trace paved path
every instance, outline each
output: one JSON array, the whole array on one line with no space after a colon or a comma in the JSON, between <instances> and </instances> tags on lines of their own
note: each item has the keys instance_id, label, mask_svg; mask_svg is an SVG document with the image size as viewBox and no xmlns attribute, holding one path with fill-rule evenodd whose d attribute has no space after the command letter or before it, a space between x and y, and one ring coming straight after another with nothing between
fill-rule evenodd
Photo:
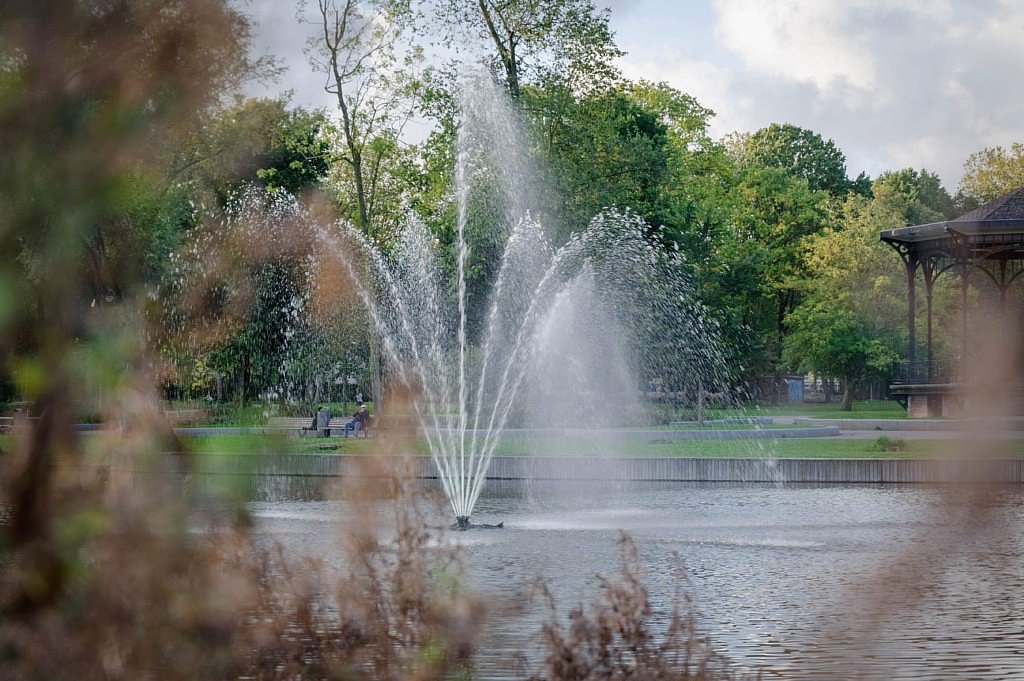
<instances>
[{"instance_id":1,"label":"paved path","mask_svg":"<svg viewBox=\"0 0 1024 681\"><path fill-rule=\"evenodd\" d=\"M806 416L786 416L773 418L775 423L788 425L803 426L814 424L839 426L840 432L835 437L840 439L873 440L883 435L889 437L907 440L975 440L981 438L999 440L1017 440L1024 439L1024 424L1020 419L996 420L978 423L960 422L945 420L873 419L818 419Z\"/></svg>"}]
</instances>

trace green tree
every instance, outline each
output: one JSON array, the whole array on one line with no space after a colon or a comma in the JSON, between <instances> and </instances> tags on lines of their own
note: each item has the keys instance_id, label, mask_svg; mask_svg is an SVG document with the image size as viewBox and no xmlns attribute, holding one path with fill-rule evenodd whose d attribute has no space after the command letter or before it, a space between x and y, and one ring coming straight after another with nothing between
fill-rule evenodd
<instances>
[{"instance_id":1,"label":"green tree","mask_svg":"<svg viewBox=\"0 0 1024 681\"><path fill-rule=\"evenodd\" d=\"M874 182L874 188L887 187L894 193L906 199L906 209L905 216L907 224L921 224L949 219L957 216L957 209L952 198L943 186L938 175L922 168L919 172L910 167L896 171L885 171Z\"/></svg>"},{"instance_id":2,"label":"green tree","mask_svg":"<svg viewBox=\"0 0 1024 681\"><path fill-rule=\"evenodd\" d=\"M401 131L410 113L407 103L410 86L408 69L419 57L419 50L409 51L404 65L399 63L398 41L411 19L409 3L401 0L317 0L313 22L318 32L306 45L312 67L326 76L325 91L335 96L339 114L337 154L347 169L338 178L343 189L341 206L346 216L372 239L383 244L387 235L377 219L387 201L380 199L390 186L385 177L400 147Z\"/></svg>"},{"instance_id":3,"label":"green tree","mask_svg":"<svg viewBox=\"0 0 1024 681\"><path fill-rule=\"evenodd\" d=\"M784 169L796 177L806 180L811 189L826 191L835 196L844 196L853 186L847 175L845 156L832 140L825 140L817 133L794 125L774 123L749 135L742 135L735 138L732 144L734 151L743 162ZM858 178L858 186L862 186L862 178Z\"/></svg>"},{"instance_id":4,"label":"green tree","mask_svg":"<svg viewBox=\"0 0 1024 681\"><path fill-rule=\"evenodd\" d=\"M925 172L901 171L897 173L885 173L876 180L870 198L853 194L835 210L831 226L806 239L803 257L804 272L792 285L801 292L802 301L786 319L791 331L785 341L784 360L803 370L842 380L845 388L843 409L849 408L853 390L861 380L871 377L886 378L892 361L903 355L907 344L906 321L907 289L903 264L889 246L879 241L880 231L901 227L918 217L942 219L940 215L921 202L902 180L924 178L925 186L935 187L935 176ZM940 278L933 291L935 315L940 318L952 315L956 297L949 288L949 280ZM942 347L947 342L941 325L936 325L936 344Z\"/></svg>"},{"instance_id":5,"label":"green tree","mask_svg":"<svg viewBox=\"0 0 1024 681\"><path fill-rule=\"evenodd\" d=\"M1024 144L1015 141L1008 149L1001 146L989 147L970 155L964 165L964 172L960 184L960 189L963 194L962 199L971 200L982 203L995 199L1024 185Z\"/></svg>"},{"instance_id":6,"label":"green tree","mask_svg":"<svg viewBox=\"0 0 1024 681\"><path fill-rule=\"evenodd\" d=\"M189 185L196 203L214 202L223 207L247 184L260 184L272 190L280 189L296 195L320 182L329 173L332 157L330 137L332 133L331 126L322 113L291 106L286 98L237 100L230 105L210 113L192 136L191 141L180 150L175 161L177 167L167 181Z\"/></svg>"},{"instance_id":7,"label":"green tree","mask_svg":"<svg viewBox=\"0 0 1024 681\"><path fill-rule=\"evenodd\" d=\"M469 39L491 50L491 62L502 75L506 87L513 100L519 100L523 84L530 83L578 93L592 89L594 83L610 83L619 77L613 61L623 54L615 45L609 25L609 10L598 10L592 0L533 0L526 2L511 0L433 0L425 3L438 24L448 48L458 48L460 42Z\"/></svg>"},{"instance_id":8,"label":"green tree","mask_svg":"<svg viewBox=\"0 0 1024 681\"><path fill-rule=\"evenodd\" d=\"M740 346L739 360L750 378L770 373L780 376L786 368L782 355L782 344L788 332L787 317L799 302L801 293L797 283L803 278L804 266L802 243L805 238L821 231L828 223L828 195L823 192L811 190L805 181L794 177L785 170L754 165L741 170L725 198L730 209L725 223L713 232L713 247L702 277L712 304L726 317L723 326L731 336L728 340Z\"/></svg>"},{"instance_id":9,"label":"green tree","mask_svg":"<svg viewBox=\"0 0 1024 681\"><path fill-rule=\"evenodd\" d=\"M843 387L841 411L851 411L855 388L870 370L885 371L897 357L886 344L867 333L853 312L820 299L811 299L800 305L787 318L790 329L785 341L785 360L803 371L812 371L820 375L841 378Z\"/></svg>"},{"instance_id":10,"label":"green tree","mask_svg":"<svg viewBox=\"0 0 1024 681\"><path fill-rule=\"evenodd\" d=\"M574 104L562 130L551 141L549 165L561 199L557 215L559 234L562 238L584 227L604 207L630 208L654 225L664 212L661 207L663 189L669 169L670 147L667 128L656 113L640 105L627 91L617 90L586 98Z\"/></svg>"}]
</instances>

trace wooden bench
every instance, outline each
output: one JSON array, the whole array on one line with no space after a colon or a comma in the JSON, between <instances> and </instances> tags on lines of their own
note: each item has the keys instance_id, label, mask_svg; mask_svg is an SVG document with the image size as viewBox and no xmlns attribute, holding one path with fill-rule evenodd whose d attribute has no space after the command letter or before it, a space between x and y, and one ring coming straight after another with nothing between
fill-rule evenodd
<instances>
[{"instance_id":1,"label":"wooden bench","mask_svg":"<svg viewBox=\"0 0 1024 681\"><path fill-rule=\"evenodd\" d=\"M268 427L292 431L297 431L299 435L304 435L308 431L313 431L314 420L313 417L271 417L268 422Z\"/></svg>"},{"instance_id":2,"label":"wooden bench","mask_svg":"<svg viewBox=\"0 0 1024 681\"><path fill-rule=\"evenodd\" d=\"M315 418L311 417L274 417L269 419L267 427L285 430L303 436L312 434L319 435L319 431L313 427ZM352 421L352 417L332 417L329 421L327 431L328 436L336 436L343 435L346 424ZM372 426L372 417L365 427L360 430L360 434L364 437L369 437Z\"/></svg>"},{"instance_id":3,"label":"wooden bench","mask_svg":"<svg viewBox=\"0 0 1024 681\"><path fill-rule=\"evenodd\" d=\"M329 427L330 435L343 435L345 426L353 420L352 417L334 417L330 420ZM373 417L370 417L365 424L360 430L359 435L363 437L370 437L373 423Z\"/></svg>"}]
</instances>

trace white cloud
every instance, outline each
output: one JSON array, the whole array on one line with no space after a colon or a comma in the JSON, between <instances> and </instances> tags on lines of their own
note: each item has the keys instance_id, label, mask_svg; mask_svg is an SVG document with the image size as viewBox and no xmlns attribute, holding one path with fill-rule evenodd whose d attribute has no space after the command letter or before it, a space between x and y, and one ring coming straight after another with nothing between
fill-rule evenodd
<instances>
[{"instance_id":1,"label":"white cloud","mask_svg":"<svg viewBox=\"0 0 1024 681\"><path fill-rule=\"evenodd\" d=\"M718 14L715 36L722 45L740 57L749 68L766 75L814 84L822 93L831 93L850 87L869 91L876 83L876 64L866 40L856 32L842 30L859 2L822 2L818 0L782 0L775 2L760 0L716 0L713 5Z\"/></svg>"},{"instance_id":2,"label":"white cloud","mask_svg":"<svg viewBox=\"0 0 1024 681\"><path fill-rule=\"evenodd\" d=\"M775 121L804 126L834 140L846 154L851 175L866 170L870 175L905 166L922 167L938 172L950 189L955 191L964 158L981 147L1024 140L1024 107L1018 85L1024 60L1024 7L1021 0L712 0L715 39L724 52L695 56L664 45L641 45L622 64L628 76L664 80L689 93L719 114L712 130L717 134L734 130L752 131Z\"/></svg>"}]
</instances>

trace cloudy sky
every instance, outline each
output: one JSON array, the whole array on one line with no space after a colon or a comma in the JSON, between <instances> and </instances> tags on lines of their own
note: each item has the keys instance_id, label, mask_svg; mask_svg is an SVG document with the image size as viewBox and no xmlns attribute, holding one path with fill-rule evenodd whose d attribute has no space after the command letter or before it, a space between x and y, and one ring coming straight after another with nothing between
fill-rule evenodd
<instances>
[{"instance_id":1,"label":"cloudy sky","mask_svg":"<svg viewBox=\"0 0 1024 681\"><path fill-rule=\"evenodd\" d=\"M936 171L954 192L967 155L986 146L1024 141L1024 94L1020 93L1024 66L1024 0L614 0L608 3L617 42L627 53L620 65L626 77L668 82L716 112L711 131L718 137L732 131L752 131L776 121L807 127L835 141L846 154L851 177L863 170L874 176L884 170L911 166ZM313 27L298 22L293 0L254 0L248 7L258 26L257 49L280 57L290 70L274 89L291 89L296 104L331 107L331 99L322 91L322 77L312 72L301 49ZM257 88L251 94L268 94Z\"/></svg>"}]
</instances>

